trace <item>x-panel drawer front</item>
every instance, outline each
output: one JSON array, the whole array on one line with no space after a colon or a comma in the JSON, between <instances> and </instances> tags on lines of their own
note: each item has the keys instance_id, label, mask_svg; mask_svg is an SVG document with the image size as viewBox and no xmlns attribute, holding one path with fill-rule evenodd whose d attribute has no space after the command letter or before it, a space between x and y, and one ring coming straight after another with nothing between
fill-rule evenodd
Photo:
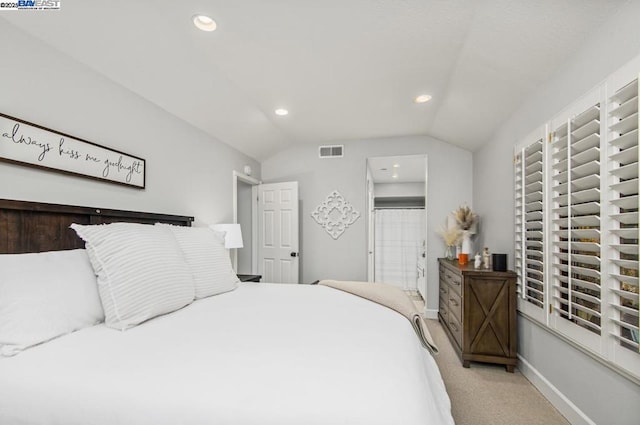
<instances>
[{"instance_id":1,"label":"x-panel drawer front","mask_svg":"<svg viewBox=\"0 0 640 425\"><path fill-rule=\"evenodd\" d=\"M465 297L465 321L466 325L465 332L468 336L468 349L475 353L488 355L507 356L513 355L511 345L516 341L511 341L511 333L509 315L513 306L510 305L511 299L509 292L509 281L505 279L478 279L470 278L466 280Z\"/></svg>"}]
</instances>

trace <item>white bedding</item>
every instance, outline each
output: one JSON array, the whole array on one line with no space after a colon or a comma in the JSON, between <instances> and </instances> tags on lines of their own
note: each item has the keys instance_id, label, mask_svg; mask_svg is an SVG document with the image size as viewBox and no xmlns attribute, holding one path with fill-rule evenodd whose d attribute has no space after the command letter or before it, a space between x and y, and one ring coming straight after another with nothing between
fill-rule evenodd
<instances>
[{"instance_id":1,"label":"white bedding","mask_svg":"<svg viewBox=\"0 0 640 425\"><path fill-rule=\"evenodd\" d=\"M100 325L82 330L30 349L13 358L0 358L0 424L129 425L139 424L310 425L366 424L373 425L453 424L449 399L434 359L421 345L407 319L384 307L344 292L321 286L246 283L235 291L196 301L183 309L122 332Z\"/></svg>"}]
</instances>

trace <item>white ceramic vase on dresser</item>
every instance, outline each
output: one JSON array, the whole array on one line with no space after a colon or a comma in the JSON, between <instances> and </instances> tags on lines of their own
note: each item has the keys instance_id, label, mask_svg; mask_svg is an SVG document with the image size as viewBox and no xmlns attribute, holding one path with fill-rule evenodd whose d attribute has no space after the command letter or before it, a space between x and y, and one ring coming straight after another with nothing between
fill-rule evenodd
<instances>
[{"instance_id":1,"label":"white ceramic vase on dresser","mask_svg":"<svg viewBox=\"0 0 640 425\"><path fill-rule=\"evenodd\" d=\"M462 239L461 252L464 253L469 254L470 258L473 254L473 243L471 239L472 235L470 231L466 230L463 233Z\"/></svg>"}]
</instances>

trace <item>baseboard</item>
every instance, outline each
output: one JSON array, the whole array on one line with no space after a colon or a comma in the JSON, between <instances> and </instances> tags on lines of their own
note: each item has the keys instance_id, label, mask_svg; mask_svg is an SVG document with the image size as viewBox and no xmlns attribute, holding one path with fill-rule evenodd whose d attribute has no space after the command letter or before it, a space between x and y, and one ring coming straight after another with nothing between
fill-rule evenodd
<instances>
[{"instance_id":1,"label":"baseboard","mask_svg":"<svg viewBox=\"0 0 640 425\"><path fill-rule=\"evenodd\" d=\"M597 425L591 419L574 404L557 388L550 382L536 369L521 356L518 354L518 368L521 372L543 395L572 425Z\"/></svg>"},{"instance_id":2,"label":"baseboard","mask_svg":"<svg viewBox=\"0 0 640 425\"><path fill-rule=\"evenodd\" d=\"M437 319L438 317L438 311L440 310L434 309L427 309L425 306L424 313L424 318L427 319Z\"/></svg>"}]
</instances>

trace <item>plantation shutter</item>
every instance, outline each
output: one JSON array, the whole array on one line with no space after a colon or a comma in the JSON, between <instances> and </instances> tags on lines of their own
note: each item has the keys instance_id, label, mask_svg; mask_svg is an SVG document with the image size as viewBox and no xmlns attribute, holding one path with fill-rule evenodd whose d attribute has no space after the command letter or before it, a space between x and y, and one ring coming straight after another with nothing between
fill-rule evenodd
<instances>
[{"instance_id":1,"label":"plantation shutter","mask_svg":"<svg viewBox=\"0 0 640 425\"><path fill-rule=\"evenodd\" d=\"M610 197L609 208L611 252L609 265L610 275L612 279L609 315L611 334L617 341L615 351L620 352L617 357L628 367L635 363L636 374L640 368L638 336L639 331L638 294L639 247L638 242L639 234L638 219L639 197L638 134L638 79L617 90L609 99L609 144L608 148L609 160L609 189ZM634 353L625 361L625 356L630 356L630 352Z\"/></svg>"},{"instance_id":2,"label":"plantation shutter","mask_svg":"<svg viewBox=\"0 0 640 425\"><path fill-rule=\"evenodd\" d=\"M619 372L640 379L640 265L640 216L640 112L639 87L640 55L583 96L575 101L515 147L514 159L515 207L515 267L518 278L518 311L591 355L599 358Z\"/></svg>"},{"instance_id":3,"label":"plantation shutter","mask_svg":"<svg viewBox=\"0 0 640 425\"><path fill-rule=\"evenodd\" d=\"M590 105L554 130L552 141L552 237L553 241L552 268L552 283L553 314L556 318L555 327L596 350L600 341L585 334L584 329L598 336L601 332L601 227L600 156L600 102Z\"/></svg>"},{"instance_id":4,"label":"plantation shutter","mask_svg":"<svg viewBox=\"0 0 640 425\"><path fill-rule=\"evenodd\" d=\"M544 251L543 247L544 239L544 133L540 132L540 138L517 152L514 159L515 185L515 222L516 226L515 267L517 275L517 289L520 300L520 309L540 320L544 320Z\"/></svg>"}]
</instances>

